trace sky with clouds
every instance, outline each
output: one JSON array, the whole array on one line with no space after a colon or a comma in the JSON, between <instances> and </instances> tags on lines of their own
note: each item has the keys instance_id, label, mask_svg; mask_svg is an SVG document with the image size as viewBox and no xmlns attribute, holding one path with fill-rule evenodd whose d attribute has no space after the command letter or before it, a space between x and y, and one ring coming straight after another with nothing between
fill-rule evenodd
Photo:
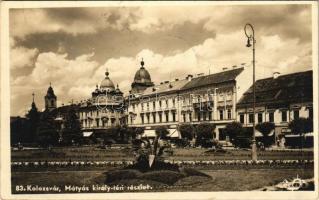
<instances>
[{"instance_id":1,"label":"sky with clouds","mask_svg":"<svg viewBox=\"0 0 319 200\"><path fill-rule=\"evenodd\" d=\"M269 77L275 70L283 74L311 69L312 48L311 5L249 5L183 6L167 6L155 7L149 6L131 7L57 8L9 9L10 55L11 115L23 115L30 106L32 99L31 93L35 92L35 100L38 108L42 110L44 106L44 96L51 81L58 100L58 105L66 104L72 100L77 101L89 98L96 85L103 79L106 68L110 70L110 77L114 83L118 85L123 92L127 93L133 80L135 72L140 68L140 58L144 58L146 69L150 72L152 79L155 83L176 78L184 78L187 74L212 73L221 71L223 67L230 67L244 63L250 65L252 58L251 50L245 47L247 40L243 30L245 23L249 22L254 25L256 37L256 56L257 78Z\"/></svg>"}]
</instances>

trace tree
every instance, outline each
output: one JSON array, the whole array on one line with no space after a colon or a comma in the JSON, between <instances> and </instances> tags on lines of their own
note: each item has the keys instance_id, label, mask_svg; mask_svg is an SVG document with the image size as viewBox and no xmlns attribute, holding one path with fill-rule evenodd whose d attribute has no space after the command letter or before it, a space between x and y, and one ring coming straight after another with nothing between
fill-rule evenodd
<instances>
[{"instance_id":1,"label":"tree","mask_svg":"<svg viewBox=\"0 0 319 200\"><path fill-rule=\"evenodd\" d=\"M272 145L274 141L275 137L275 134L274 134L271 136L268 135L272 132L271 131L275 129L275 127L274 123L270 122L262 122L264 123L260 123L256 125L256 129L263 134L262 141L266 148L267 147L268 147Z\"/></svg>"},{"instance_id":2,"label":"tree","mask_svg":"<svg viewBox=\"0 0 319 200\"><path fill-rule=\"evenodd\" d=\"M37 129L39 125L39 121L40 117L39 113L34 103L32 103L32 107L31 109L26 116L28 120L28 127L26 133L27 131L27 134L25 142L32 142L30 143L36 142Z\"/></svg>"},{"instance_id":3,"label":"tree","mask_svg":"<svg viewBox=\"0 0 319 200\"><path fill-rule=\"evenodd\" d=\"M234 122L227 124L225 130L225 134L229 136L230 138L230 140L235 147L244 148L249 148L251 143L251 134L247 128L243 128L241 123L237 122Z\"/></svg>"},{"instance_id":4,"label":"tree","mask_svg":"<svg viewBox=\"0 0 319 200\"><path fill-rule=\"evenodd\" d=\"M238 135L242 135L242 134L244 130L241 123L237 122L233 122L228 124L227 124L225 128L225 134L229 136L231 142L234 143L234 141L237 137Z\"/></svg>"},{"instance_id":5,"label":"tree","mask_svg":"<svg viewBox=\"0 0 319 200\"><path fill-rule=\"evenodd\" d=\"M155 132L157 137L161 139L167 139L169 132L167 126L159 126L155 128Z\"/></svg>"},{"instance_id":6,"label":"tree","mask_svg":"<svg viewBox=\"0 0 319 200\"><path fill-rule=\"evenodd\" d=\"M37 140L38 144L44 147L48 147L52 145L56 145L58 142L59 136L54 120L53 115L52 117L48 111L44 111L41 116L40 119L39 125L37 129Z\"/></svg>"},{"instance_id":7,"label":"tree","mask_svg":"<svg viewBox=\"0 0 319 200\"><path fill-rule=\"evenodd\" d=\"M181 137L186 140L188 140L188 141L193 139L194 137L194 126L190 124L183 124L179 126L179 130L181 134Z\"/></svg>"},{"instance_id":8,"label":"tree","mask_svg":"<svg viewBox=\"0 0 319 200\"><path fill-rule=\"evenodd\" d=\"M292 134L299 135L300 137L300 144L299 144L301 148L302 148L304 141L304 134L308 132L312 132L313 130L313 123L312 119L308 118L297 118L299 119L295 119L290 122L288 127L291 129Z\"/></svg>"},{"instance_id":9,"label":"tree","mask_svg":"<svg viewBox=\"0 0 319 200\"><path fill-rule=\"evenodd\" d=\"M212 142L211 141L214 137L214 131L216 126L214 124L206 123L202 123L198 125L197 125L195 129L196 137L196 144L199 144L204 147L210 147L212 146Z\"/></svg>"},{"instance_id":10,"label":"tree","mask_svg":"<svg viewBox=\"0 0 319 200\"><path fill-rule=\"evenodd\" d=\"M81 127L79 119L74 109L72 108L71 108L65 117L64 126L64 127L62 131L62 141L66 144L71 145L69 144L79 143L81 143L80 142L82 138L81 131Z\"/></svg>"}]
</instances>

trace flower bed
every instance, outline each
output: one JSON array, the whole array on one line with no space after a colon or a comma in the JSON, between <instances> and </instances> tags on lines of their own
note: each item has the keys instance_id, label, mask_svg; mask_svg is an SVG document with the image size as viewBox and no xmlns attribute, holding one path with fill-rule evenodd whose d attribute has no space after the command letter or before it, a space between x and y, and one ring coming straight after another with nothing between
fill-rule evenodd
<instances>
[{"instance_id":1,"label":"flower bed","mask_svg":"<svg viewBox=\"0 0 319 200\"><path fill-rule=\"evenodd\" d=\"M301 165L309 166L313 166L314 162L313 160L257 160L255 163L251 160L214 160L194 161L190 160L180 161L168 160L164 160L165 163L175 164L180 167L212 167L212 169L222 167L228 167L233 168L230 166L237 167L260 167L275 167L282 166L287 167L292 166L303 166ZM84 169L90 167L123 167L128 166L134 164L134 161L40 161L36 162L11 162L11 166L13 170L18 169L25 169L58 168L82 168Z\"/></svg>"}]
</instances>

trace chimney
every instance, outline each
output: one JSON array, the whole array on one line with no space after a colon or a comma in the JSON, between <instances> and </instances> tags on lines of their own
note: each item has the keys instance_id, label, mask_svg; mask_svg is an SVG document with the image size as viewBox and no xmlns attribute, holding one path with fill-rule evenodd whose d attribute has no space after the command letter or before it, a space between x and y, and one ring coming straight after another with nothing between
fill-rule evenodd
<instances>
[{"instance_id":1,"label":"chimney","mask_svg":"<svg viewBox=\"0 0 319 200\"><path fill-rule=\"evenodd\" d=\"M223 67L222 69L223 71L227 70L227 67Z\"/></svg>"},{"instance_id":2,"label":"chimney","mask_svg":"<svg viewBox=\"0 0 319 200\"><path fill-rule=\"evenodd\" d=\"M238 67L235 65L231 67L234 69Z\"/></svg>"},{"instance_id":3,"label":"chimney","mask_svg":"<svg viewBox=\"0 0 319 200\"><path fill-rule=\"evenodd\" d=\"M188 74L186 78L189 82L193 77L193 75L189 74L189 76Z\"/></svg>"},{"instance_id":4,"label":"chimney","mask_svg":"<svg viewBox=\"0 0 319 200\"><path fill-rule=\"evenodd\" d=\"M275 79L279 77L280 75L280 73L278 72L274 72L273 75L273 79Z\"/></svg>"}]
</instances>

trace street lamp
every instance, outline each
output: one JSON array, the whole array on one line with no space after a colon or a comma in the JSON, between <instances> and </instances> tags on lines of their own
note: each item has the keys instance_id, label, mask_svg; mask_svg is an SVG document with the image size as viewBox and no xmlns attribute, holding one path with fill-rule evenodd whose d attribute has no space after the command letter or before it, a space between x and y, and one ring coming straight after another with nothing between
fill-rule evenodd
<instances>
[{"instance_id":1,"label":"street lamp","mask_svg":"<svg viewBox=\"0 0 319 200\"><path fill-rule=\"evenodd\" d=\"M244 28L245 34L247 38L247 43L246 47L248 47L248 48L252 46L253 53L253 127L252 146L252 159L253 161L257 161L257 151L255 135L255 106L256 102L255 95L255 44L256 42L254 33L254 29L252 25L248 23L247 23ZM247 31L248 28L251 29L252 33L248 34ZM251 44L252 42L252 45Z\"/></svg>"}]
</instances>

